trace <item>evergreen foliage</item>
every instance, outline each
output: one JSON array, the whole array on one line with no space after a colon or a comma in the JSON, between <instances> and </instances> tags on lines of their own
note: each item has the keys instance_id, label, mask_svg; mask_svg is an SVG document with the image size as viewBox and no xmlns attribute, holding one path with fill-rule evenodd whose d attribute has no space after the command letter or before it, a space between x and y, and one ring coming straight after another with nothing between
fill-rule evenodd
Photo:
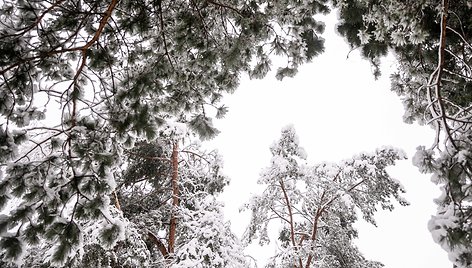
<instances>
[{"instance_id":1,"label":"evergreen foliage","mask_svg":"<svg viewBox=\"0 0 472 268\"><path fill-rule=\"evenodd\" d=\"M171 183L173 171L169 167L169 157L172 152L172 145L169 140L161 139L152 143L140 142L126 153L129 158L127 167L117 181L119 184L116 189L118 206L121 210L110 204L110 216L117 220L115 225L104 221L80 221L83 231L81 236L77 236L75 227L68 228L67 237L80 237L82 241L51 242L45 241L34 245L25 252L24 267L111 267L115 268L160 267L250 267L238 239L232 234L229 224L223 221L222 204L214 199L230 181L221 172L221 157L215 152L203 152L197 143L188 145L180 151L179 184L180 188L179 195L180 203L177 209L178 222L175 240L175 252L169 252L170 235L169 223L173 211ZM12 240L4 239L5 243L12 243L11 250L21 250L22 248L14 245L20 241L12 236ZM7 251L2 255L6 258L18 253ZM65 260L58 258L64 254L72 257ZM81 248L73 246L81 243Z\"/></svg>"},{"instance_id":2,"label":"evergreen foliage","mask_svg":"<svg viewBox=\"0 0 472 268\"><path fill-rule=\"evenodd\" d=\"M276 77L294 76L297 68L323 51L323 24L314 19L315 14L328 12L327 0L309 1L232 1L196 0L187 1L137 0L67 0L42 1L6 0L1 2L0 15L0 153L0 210L10 203L15 207L1 222L2 231L0 241L5 258L11 261L19 261L25 245L45 240L48 245L56 245L52 257L55 263L64 263L73 256L82 243L86 222L104 222L96 227L102 230L100 241L113 248L123 235L122 219L110 211L110 197L117 189L116 179L125 160L124 148L133 148L136 140L145 139L152 142L164 131L171 129L178 123L187 125L202 138L210 138L218 133L206 111L215 108L219 118L228 110L220 102L223 94L233 92L238 85L240 75L245 73L255 78L263 78L272 67L269 57L273 54L285 57L288 64L279 67Z\"/></svg>"},{"instance_id":3,"label":"evergreen foliage","mask_svg":"<svg viewBox=\"0 0 472 268\"><path fill-rule=\"evenodd\" d=\"M170 264L213 267L246 265L237 241L223 222L212 222L218 230L211 230L208 218L221 218L221 205L209 196L220 192L228 182L219 172L219 160L212 154L199 158L196 147L179 151L182 164L177 184L175 166L164 159L172 158L170 146L181 142L187 127L204 140L218 134L209 113L221 119L228 110L221 102L223 95L235 91L242 73L254 78L263 78L272 67L271 55L286 57L287 65L277 66L276 78L296 76L298 67L324 51L323 24L313 15L329 13L329 3L339 10L338 31L373 64L375 77L379 75L380 58L390 51L397 57L399 68L392 78L392 90L400 96L405 106L404 120L432 126L438 134L430 148L420 146L413 160L421 172L433 173L433 180L444 192L437 200L438 210L428 226L435 240L448 252L457 268L472 266L472 156L472 39L472 3L468 0L389 0L229 1L95 0L3 0L0 9L0 179L0 210L8 209L0 218L0 246L4 262L21 262L22 256L43 262L37 266L87 265L128 267ZM352 207L358 207L371 222L376 203L391 210L387 197L398 197L399 186L383 170L400 156L395 150L384 148L371 155L365 154L343 164L300 168L303 156L286 131L287 143L273 147L274 169L265 175L269 186L263 196L285 200L294 206L319 207L327 200L333 200L317 218L339 232L328 232L321 225L314 243L293 243L294 229L313 227L315 221L303 220L292 229L282 228L279 239L285 249L270 265L284 265L304 258L322 261L330 267L344 267L341 259L360 266L377 267L379 263L366 261L350 243L356 232L350 229L355 217L349 212ZM179 235L165 255L156 239L170 217ZM262 211L262 204L255 212L247 239L252 240L257 232L266 243L265 225L256 225L271 211ZM376 177L376 185L367 180L360 184L374 195L367 197L358 194L346 178ZM275 175L287 176L286 191L296 197L287 199L270 186ZM300 178L305 188L332 197L298 196L301 192L292 180ZM331 171L340 171L339 183L310 184L311 178L326 180L337 178ZM375 166L380 173L374 175L367 166L357 165L357 160ZM196 241L207 249L197 250L190 245ZM340 196L350 196L350 206L342 202ZM121 201L121 210L116 208L111 200Z\"/></svg>"},{"instance_id":4,"label":"evergreen foliage","mask_svg":"<svg viewBox=\"0 0 472 268\"><path fill-rule=\"evenodd\" d=\"M145 244L151 256L145 259L150 267L158 267L165 264L171 267L248 267L239 242L231 232L228 224L223 222L222 206L215 198L229 182L228 178L221 174L221 158L215 151L209 152L203 151L197 143L193 143L181 149L179 160L179 205L177 209L177 217L178 221L175 241L175 252L168 252L170 240L169 217L173 213L172 200L174 192L170 190L172 175L168 160L172 150L172 144L165 140L152 143L141 143L129 152L130 164L123 175L118 193L124 215L136 229L141 238L140 243ZM147 170L147 166L155 167ZM136 267L146 266L142 264Z\"/></svg>"},{"instance_id":5,"label":"evergreen foliage","mask_svg":"<svg viewBox=\"0 0 472 268\"><path fill-rule=\"evenodd\" d=\"M384 266L378 262L366 260L354 245L352 240L358 237L353 225L357 219L356 210L360 211L366 221L375 224L373 217L378 208L393 210L391 199L396 199L402 206L408 203L399 195L404 191L400 184L389 176L385 169L397 160L404 158L403 153L393 148L382 148L371 154L364 153L338 163L323 163L315 165L307 165L305 151L299 146L294 127L283 128L281 138L271 146L272 159L270 166L263 171L258 182L266 187L262 194L254 196L245 207L253 213L245 235L246 242L257 240L262 244L270 243L270 236L268 232L269 224L276 220L280 221L281 226L277 240L281 246L281 250L265 267L368 267L375 268Z\"/></svg>"},{"instance_id":6,"label":"evergreen foliage","mask_svg":"<svg viewBox=\"0 0 472 268\"><path fill-rule=\"evenodd\" d=\"M471 137L472 131L471 111L472 101L472 26L472 3L467 0L458 1L440 0L405 1L395 0L381 1L365 0L336 0L335 4L340 10L340 23L338 30L354 48L360 48L363 55L377 66L381 57L389 50L393 52L398 62L398 68L391 78L392 82L391 89L401 97L405 108L404 120L408 123L416 122L429 125L436 130L436 138L430 147L419 146L413 162L421 172L432 173L432 181L439 185L443 193L436 201L438 208L437 213L428 224L435 241L445 249L456 267L470 267L472 263L472 190L472 160L471 155L472 141Z\"/></svg>"}]
</instances>

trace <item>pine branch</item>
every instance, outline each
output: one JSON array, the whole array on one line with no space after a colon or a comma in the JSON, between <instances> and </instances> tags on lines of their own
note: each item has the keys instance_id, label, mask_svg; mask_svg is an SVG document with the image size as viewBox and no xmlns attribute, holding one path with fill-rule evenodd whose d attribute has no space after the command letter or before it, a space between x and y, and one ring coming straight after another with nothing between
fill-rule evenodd
<instances>
[{"instance_id":1,"label":"pine branch","mask_svg":"<svg viewBox=\"0 0 472 268\"><path fill-rule=\"evenodd\" d=\"M1 70L0 71L0 75L4 74L10 70L23 64L34 60L54 56L52 55L61 54L67 52L81 51L82 57L86 58L86 53L91 46L98 40L109 20L119 0L112 0L106 11L105 10L104 15L100 22L99 26L92 39L82 46L64 49L57 50L53 50L48 52L40 52L38 55L21 60ZM81 68L78 69L81 70Z\"/></svg>"},{"instance_id":2,"label":"pine branch","mask_svg":"<svg viewBox=\"0 0 472 268\"><path fill-rule=\"evenodd\" d=\"M190 154L198 157L199 157L199 158L204 160L205 161L209 164L211 164L211 162L201 155L195 152L190 151L186 150L183 150L179 152Z\"/></svg>"},{"instance_id":3,"label":"pine branch","mask_svg":"<svg viewBox=\"0 0 472 268\"><path fill-rule=\"evenodd\" d=\"M116 191L113 191L113 193L115 201L115 207L119 210L121 211L122 209L121 210L121 205L117 194Z\"/></svg>"},{"instance_id":4,"label":"pine branch","mask_svg":"<svg viewBox=\"0 0 472 268\"><path fill-rule=\"evenodd\" d=\"M26 158L30 159L29 158L29 155L38 148L42 146L42 144L43 144L52 139L55 137L59 136L62 134L63 134L72 129L70 126L69 128L68 128L64 130L55 130L59 133L52 135L45 139L40 142L36 142L35 145L20 157L13 162L16 163L17 163Z\"/></svg>"},{"instance_id":5,"label":"pine branch","mask_svg":"<svg viewBox=\"0 0 472 268\"><path fill-rule=\"evenodd\" d=\"M168 47L164 30L164 26L163 13L161 1L159 1L159 13L160 11L159 18L161 26L161 34L163 41L165 53L166 57L167 56L169 63L173 69L174 67L168 49Z\"/></svg>"},{"instance_id":6,"label":"pine branch","mask_svg":"<svg viewBox=\"0 0 472 268\"><path fill-rule=\"evenodd\" d=\"M448 7L449 1L447 0L442 0L441 23L440 27L441 29L440 39L439 44L440 42L440 47L438 53L438 63L436 79L435 84L435 92L441 117L441 123L443 127L446 132L447 137L450 141L453 147L457 149L455 142L451 134L451 130L447 122L445 109L441 94L441 81L442 75L444 71L446 41L447 19Z\"/></svg>"},{"instance_id":7,"label":"pine branch","mask_svg":"<svg viewBox=\"0 0 472 268\"><path fill-rule=\"evenodd\" d=\"M140 158L148 160L160 160L165 161L172 162L172 159L170 159L166 157L158 157L146 156L138 153L130 152L132 151L127 151L127 154L139 157Z\"/></svg>"},{"instance_id":8,"label":"pine branch","mask_svg":"<svg viewBox=\"0 0 472 268\"><path fill-rule=\"evenodd\" d=\"M218 2L210 0L207 0L208 3L221 7L225 9L229 9L235 12L242 17L243 17L242 13L238 10L235 8Z\"/></svg>"},{"instance_id":9,"label":"pine branch","mask_svg":"<svg viewBox=\"0 0 472 268\"><path fill-rule=\"evenodd\" d=\"M0 37L0 40L5 38L17 36L20 36L24 34L38 25L39 25L44 17L45 16L56 7L60 5L65 0L58 0L58 1L54 3L48 8L39 16L36 19L32 24L19 30L20 30L20 32L12 34L4 35Z\"/></svg>"},{"instance_id":10,"label":"pine branch","mask_svg":"<svg viewBox=\"0 0 472 268\"><path fill-rule=\"evenodd\" d=\"M270 208L271 210L277 217L274 218L278 218L286 222L290 225L291 224L290 220L286 219L284 216L279 213L271 206Z\"/></svg>"},{"instance_id":11,"label":"pine branch","mask_svg":"<svg viewBox=\"0 0 472 268\"><path fill-rule=\"evenodd\" d=\"M165 246L159 238L150 231L147 232L148 237L157 247L161 253L164 258L167 259L169 258L169 253L166 248Z\"/></svg>"}]
</instances>

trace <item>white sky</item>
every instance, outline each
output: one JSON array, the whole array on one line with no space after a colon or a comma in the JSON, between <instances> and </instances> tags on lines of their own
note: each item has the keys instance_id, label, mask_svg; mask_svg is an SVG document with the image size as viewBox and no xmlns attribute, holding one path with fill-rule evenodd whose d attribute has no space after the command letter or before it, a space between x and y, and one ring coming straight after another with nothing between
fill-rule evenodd
<instances>
[{"instance_id":1,"label":"white sky","mask_svg":"<svg viewBox=\"0 0 472 268\"><path fill-rule=\"evenodd\" d=\"M370 151L382 145L390 145L404 149L410 158L397 164L389 173L400 181L407 189L406 199L412 204L408 207L398 207L392 212L381 212L376 215L378 229L361 221L358 225L360 239L355 242L367 258L380 261L388 268L435 268L452 267L445 252L432 239L426 225L436 208L432 200L439 195L439 190L429 179L430 175L421 175L411 163L411 159L418 145L430 145L433 140L433 134L431 128L405 124L402 120L403 110L400 98L389 90L389 74L392 64L385 64L383 75L378 81L374 81L369 63L361 58L355 50L346 59L349 49L343 39L334 33L334 24L327 24L326 52L312 63L302 67L295 78L276 81L273 73L263 80L244 79L236 93L225 98L224 102L231 110L224 119L214 123L222 133L208 144L218 149L225 159L225 173L230 176L231 182L223 196L226 206L225 210L226 218L232 222L233 231L241 236L249 220L249 214L237 212L240 206L261 189L256 183L260 171L270 163L269 145L279 137L281 128L293 123L300 138L300 145L306 149L310 163L342 160L362 151ZM259 248L251 247L247 252L262 261L274 253L274 247ZM261 261L259 267L265 264Z\"/></svg>"}]
</instances>

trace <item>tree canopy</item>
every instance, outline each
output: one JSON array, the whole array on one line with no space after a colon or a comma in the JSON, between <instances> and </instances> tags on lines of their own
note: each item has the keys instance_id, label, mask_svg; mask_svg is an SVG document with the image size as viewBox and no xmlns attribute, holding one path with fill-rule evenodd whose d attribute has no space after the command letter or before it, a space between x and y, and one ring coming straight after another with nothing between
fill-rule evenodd
<instances>
[{"instance_id":1,"label":"tree canopy","mask_svg":"<svg viewBox=\"0 0 472 268\"><path fill-rule=\"evenodd\" d=\"M363 153L337 163L323 163L312 165L306 164L306 153L299 143L295 130L291 125L282 130L281 137L270 148L272 155L270 166L262 171L258 183L265 186L263 193L255 196L246 204L246 209L251 211L251 219L244 238L248 242L258 239L260 244L270 243L269 225L278 220L281 225L277 239L282 248L269 262L265 267L271 268L294 267L298 268L309 267L358 267L379 268L383 266L380 262L367 260L354 245L352 240L358 236L353 224L358 220L356 210L361 212L366 221L375 224L373 216L379 207L383 209L393 210L392 198L396 200L402 205L408 204L400 195L404 191L401 185L389 176L385 169L389 166L394 165L395 161L405 157L402 151L392 148L381 148L372 153Z\"/></svg>"},{"instance_id":2,"label":"tree canopy","mask_svg":"<svg viewBox=\"0 0 472 268\"><path fill-rule=\"evenodd\" d=\"M413 162L423 173L432 173L432 181L440 186L442 194L436 201L438 207L437 214L429 221L429 228L435 241L445 249L456 267L469 267L472 263L472 205L471 147L472 115L472 19L470 15L472 11L471 1L434 1L430 0L414 1L355 1L337 1L336 5L340 7L340 23L338 30L353 47L361 49L363 55L376 65L382 56L390 51L394 54L398 64L398 70L391 76L392 85L391 89L399 95L405 107L404 121L408 123L417 122L422 125L430 125L436 132L436 137L429 147L419 146Z\"/></svg>"},{"instance_id":3,"label":"tree canopy","mask_svg":"<svg viewBox=\"0 0 472 268\"><path fill-rule=\"evenodd\" d=\"M121 220L109 213L109 196L116 190L116 176L124 162L123 148L133 148L135 140L146 139L152 141L164 132L171 132L176 142L184 124L203 138L210 138L217 133L208 114L216 111L217 118L223 116L227 108L220 104L223 94L236 90L241 73L248 73L251 77L263 78L270 68L269 54L284 56L288 63L278 69L277 77L294 76L297 67L323 51L323 24L314 19L313 15L329 11L325 1L306 2L292 1L279 1L272 3L249 1L145 1L112 0L107 2L82 0L64 1L2 1L0 12L0 156L2 163L0 189L0 206L15 201L15 208L0 220L1 246L5 259L18 260L27 243L33 244L43 239L60 244L55 255L60 263L81 243L82 221L104 219L103 231L110 239L111 246L122 236Z\"/></svg>"},{"instance_id":4,"label":"tree canopy","mask_svg":"<svg viewBox=\"0 0 472 268\"><path fill-rule=\"evenodd\" d=\"M64 263L83 243L84 230L95 224L102 238L106 237L107 250L128 237L124 227L126 206L122 210L113 201L129 198L129 202L140 195L129 195L119 187L132 185L141 179L152 181L151 186L158 190L164 180L170 181L173 193L169 218L175 225L178 208L191 199L180 201L175 193L185 188L176 174L157 180L155 175L177 170L162 163L137 162L127 154L141 143L152 143L163 136L173 146L174 160L180 159L178 147L189 137L186 132L205 140L218 134L211 118L224 116L228 108L221 102L223 96L236 90L241 74L247 74L252 78L263 78L272 67L271 55L283 57L287 63L276 68L277 79L295 76L298 67L324 51L323 24L315 15L329 13L334 7L339 14L338 31L354 49L358 49L375 67L374 75L378 76L381 57L392 51L398 62L398 69L392 77L392 90L399 95L405 106L405 122L431 125L438 135L429 148L419 147L413 161L420 171L433 174L433 181L439 185L443 193L437 200L438 210L428 225L434 239L448 252L456 267L469 267L472 263L472 176L472 123L471 119L472 95L472 3L468 0L453 1L445 0L312 0L308 1L220 0L165 1L161 0L55 0L3 0L0 9L0 209L9 208L0 218L0 246L4 260L19 261L28 248L41 242L52 246L49 255L58 263ZM219 206L208 198L199 205L208 213L219 215ZM141 173L122 173L127 165L137 171L149 170L157 174L147 177ZM141 149L148 153L159 154L159 146ZM202 186L204 192L219 191L210 186ZM155 203L153 209L162 208Z\"/></svg>"}]
</instances>

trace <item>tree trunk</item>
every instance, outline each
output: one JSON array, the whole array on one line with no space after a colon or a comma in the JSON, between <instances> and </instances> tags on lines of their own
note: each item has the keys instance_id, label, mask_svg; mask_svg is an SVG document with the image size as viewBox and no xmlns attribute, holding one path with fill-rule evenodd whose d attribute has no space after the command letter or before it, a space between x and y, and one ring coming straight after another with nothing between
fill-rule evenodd
<instances>
[{"instance_id":1,"label":"tree trunk","mask_svg":"<svg viewBox=\"0 0 472 268\"><path fill-rule=\"evenodd\" d=\"M312 248L311 246L312 251L313 251L315 247L314 246L317 236L318 222L320 217L323 212L323 209L318 208L316 214L314 218L313 225L311 240L312 240ZM312 253L308 255L306 266L305 268L309 268L313 260L313 253ZM324 192L323 195L324 197Z\"/></svg>"},{"instance_id":2,"label":"tree trunk","mask_svg":"<svg viewBox=\"0 0 472 268\"><path fill-rule=\"evenodd\" d=\"M295 241L295 233L293 217L292 207L287 193L285 187L284 183L282 179L279 179L279 183L283 192L284 197L288 212L290 229L290 236L292 244L296 251L298 251L298 247ZM298 258L298 260L300 268L302 268L302 262L301 258ZM298 266L294 264L295 268Z\"/></svg>"},{"instance_id":3,"label":"tree trunk","mask_svg":"<svg viewBox=\"0 0 472 268\"><path fill-rule=\"evenodd\" d=\"M177 212L179 204L179 200L180 196L178 182L178 145L176 141L173 145L173 149L171 158L172 166L172 180L171 180L173 196L172 199L172 209L171 214L169 231L168 248L168 254L173 254L175 251L175 241L177 222Z\"/></svg>"}]
</instances>

